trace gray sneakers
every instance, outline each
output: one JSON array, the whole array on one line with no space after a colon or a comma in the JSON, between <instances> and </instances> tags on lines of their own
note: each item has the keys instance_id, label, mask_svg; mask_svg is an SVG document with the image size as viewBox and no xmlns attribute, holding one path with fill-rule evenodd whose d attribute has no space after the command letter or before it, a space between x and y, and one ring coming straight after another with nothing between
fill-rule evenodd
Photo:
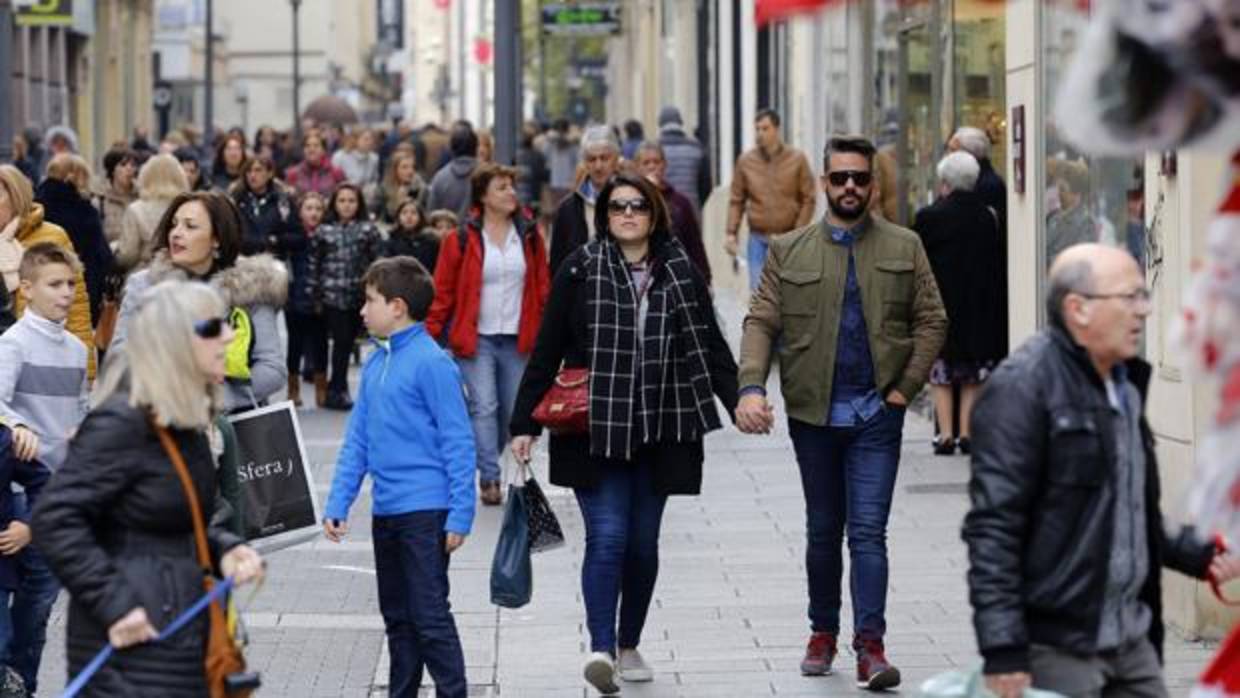
<instances>
[{"instance_id":1,"label":"gray sneakers","mask_svg":"<svg viewBox=\"0 0 1240 698\"><path fill-rule=\"evenodd\" d=\"M586 661L583 670L584 679L601 694L606 696L618 694L620 690L615 681L616 673L616 668L611 656L605 652L593 652Z\"/></svg>"},{"instance_id":2,"label":"gray sneakers","mask_svg":"<svg viewBox=\"0 0 1240 698\"><path fill-rule=\"evenodd\" d=\"M653 681L654 675L653 669L647 664L638 649L620 649L618 659L618 672L621 679L627 682L648 682Z\"/></svg>"}]
</instances>

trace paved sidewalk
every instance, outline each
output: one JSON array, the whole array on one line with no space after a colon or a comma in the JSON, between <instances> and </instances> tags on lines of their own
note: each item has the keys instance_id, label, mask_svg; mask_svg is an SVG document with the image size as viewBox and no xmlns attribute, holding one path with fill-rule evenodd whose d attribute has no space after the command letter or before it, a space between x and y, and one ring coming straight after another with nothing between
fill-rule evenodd
<instances>
[{"instance_id":1,"label":"paved sidewalk","mask_svg":"<svg viewBox=\"0 0 1240 698\"><path fill-rule=\"evenodd\" d=\"M641 648L658 673L654 684L623 686L623 696L670 698L676 696L855 696L853 657L846 648L837 663L837 676L802 678L797 669L807 635L803 498L784 422L776 434L764 437L749 437L730 429L708 436L703 494L697 498L677 497L669 503L663 528L660 579ZM247 656L264 677L263 697L387 696L387 657L375 591L374 564L369 541L369 494L354 507L349 539L339 546L320 541L270 555L270 580L246 608L252 643ZM579 586L584 533L571 491L546 486L570 544L534 558L535 600L524 609L499 611L489 603L489 568L502 510L480 507L474 534L452 560L452 600L465 649L472 695L533 698L588 697L579 669L589 647ZM889 656L904 672L903 694L916 696L919 682L943 670L978 665L964 583L966 560L958 529L966 509L967 459L930 457L930 426L910 414L890 530ZM301 417L322 498L326 495L344 421L342 415L309 409ZM1211 649L1171 636L1167 669L1172 695L1184 696ZM64 682L62 602L49 635L41 694L55 695ZM734 341L738 335L739 310L724 300L722 311ZM849 605L845 599L844 634L851 633ZM537 462L545 486L545 451Z\"/></svg>"}]
</instances>

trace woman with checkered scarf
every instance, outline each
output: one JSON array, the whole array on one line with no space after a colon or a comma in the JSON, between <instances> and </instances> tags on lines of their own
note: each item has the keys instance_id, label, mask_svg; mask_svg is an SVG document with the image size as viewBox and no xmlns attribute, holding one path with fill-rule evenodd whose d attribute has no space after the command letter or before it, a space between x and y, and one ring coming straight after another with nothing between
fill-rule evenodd
<instances>
[{"instance_id":1,"label":"woman with checkered scarf","mask_svg":"<svg viewBox=\"0 0 1240 698\"><path fill-rule=\"evenodd\" d=\"M550 438L550 481L574 489L586 525L586 542L582 581L592 652L584 667L585 680L605 695L618 691L616 676L626 681L652 681L654 672L636 651L657 578L659 527L668 495L700 493L705 433L722 427L714 398L718 396L732 417L737 399L737 366L715 318L708 285L671 232L666 205L656 187L643 178L621 174L601 190L595 213L596 239L572 253L557 271L536 343L522 379L510 427L514 456L526 462L541 427L530 416L562 368L589 368L589 429L582 434L553 434Z\"/></svg>"}]
</instances>

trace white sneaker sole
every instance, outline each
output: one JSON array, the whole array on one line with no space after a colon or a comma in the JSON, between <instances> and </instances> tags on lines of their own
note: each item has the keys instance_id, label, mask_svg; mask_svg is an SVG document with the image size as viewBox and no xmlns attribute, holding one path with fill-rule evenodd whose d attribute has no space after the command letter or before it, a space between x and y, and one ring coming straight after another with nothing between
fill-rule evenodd
<instances>
[{"instance_id":1,"label":"white sneaker sole","mask_svg":"<svg viewBox=\"0 0 1240 698\"><path fill-rule=\"evenodd\" d=\"M620 693L620 688L615 682L616 670L611 663L603 659L592 659L586 663L583 672L585 680L602 695L614 695Z\"/></svg>"},{"instance_id":2,"label":"white sneaker sole","mask_svg":"<svg viewBox=\"0 0 1240 698\"><path fill-rule=\"evenodd\" d=\"M638 683L652 682L654 679L654 673L652 669L647 668L645 669L620 669L618 672L620 679L625 682Z\"/></svg>"}]
</instances>

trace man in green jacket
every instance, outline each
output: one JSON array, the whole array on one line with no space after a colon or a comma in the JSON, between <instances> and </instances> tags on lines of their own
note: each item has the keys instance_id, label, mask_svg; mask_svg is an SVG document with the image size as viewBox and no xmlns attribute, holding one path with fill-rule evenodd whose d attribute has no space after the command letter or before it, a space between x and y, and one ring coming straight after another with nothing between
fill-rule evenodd
<instances>
[{"instance_id":1,"label":"man in green jacket","mask_svg":"<svg viewBox=\"0 0 1240 698\"><path fill-rule=\"evenodd\" d=\"M917 234L869 215L875 147L861 137L833 137L825 149L823 182L829 205L825 219L771 241L770 252L745 322L741 348L737 424L744 433L769 433L775 417L764 392L774 346L778 347L782 389L806 501L810 638L801 669L805 675L828 675L837 652L840 621L843 534L848 527L858 686L878 690L899 685L900 672L886 660L883 641L888 574L886 530L899 461L905 409L924 384L946 337L947 319L929 262Z\"/></svg>"}]
</instances>

